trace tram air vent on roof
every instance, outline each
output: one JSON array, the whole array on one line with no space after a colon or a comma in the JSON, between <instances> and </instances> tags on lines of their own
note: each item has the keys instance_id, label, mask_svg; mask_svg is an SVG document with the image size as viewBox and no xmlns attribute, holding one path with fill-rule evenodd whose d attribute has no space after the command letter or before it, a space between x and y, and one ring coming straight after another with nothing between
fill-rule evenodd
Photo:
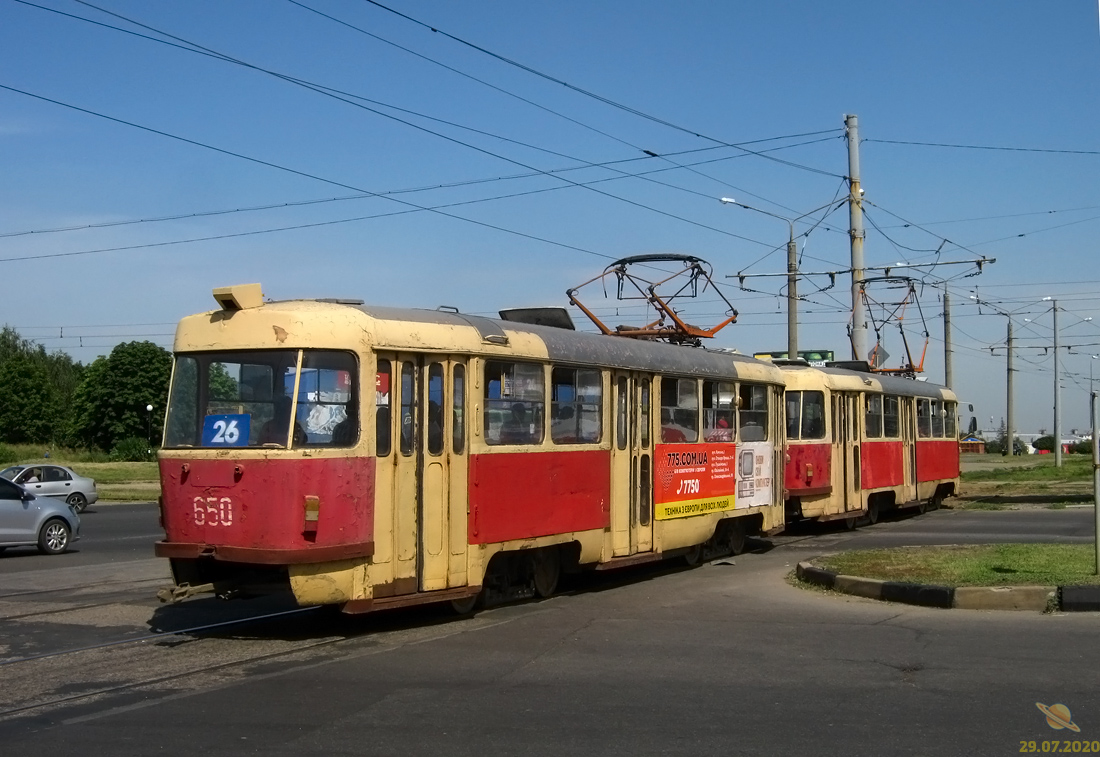
<instances>
[{"instance_id":1,"label":"tram air vent on roof","mask_svg":"<svg viewBox=\"0 0 1100 757\"><path fill-rule=\"evenodd\" d=\"M534 308L515 308L498 311L502 320L533 325L546 326L569 330L575 330L574 324L566 309L558 307L538 307Z\"/></svg>"}]
</instances>

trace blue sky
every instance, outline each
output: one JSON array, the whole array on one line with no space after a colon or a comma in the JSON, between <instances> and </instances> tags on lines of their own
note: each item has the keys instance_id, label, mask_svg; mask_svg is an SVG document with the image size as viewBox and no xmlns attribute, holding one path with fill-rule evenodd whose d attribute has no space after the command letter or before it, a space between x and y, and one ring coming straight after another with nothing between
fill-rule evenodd
<instances>
[{"instance_id":1,"label":"blue sky","mask_svg":"<svg viewBox=\"0 0 1100 757\"><path fill-rule=\"evenodd\" d=\"M937 267L926 280L947 278L952 298L955 386L984 426L1005 415L1005 318L968 299L973 294L1014 315L1018 341L1016 411L1021 432L1053 428L1052 321L1048 296L1059 300L1063 373L1063 430L1086 426L1090 354L1100 354L1096 236L1100 219L1097 71L1100 49L1096 3L953 2L837 4L813 2L467 2L392 0L386 6L478 47L652 117L647 119L538 76L365 1L159 2L40 0L39 6L4 0L0 4L0 86L0 109L0 274L5 282L0 321L86 362L122 341L145 337L168 347L178 318L213 307L212 287L259 280L270 298L355 297L376 303L491 313L508 306L565 304L565 292L624 255L678 251L708 260L741 316L715 342L747 352L786 348L785 304L779 279L750 279L745 293L726 275L785 271L786 222L717 202L724 195L789 219L828 203L841 191L848 166L842 116L859 115L867 219L866 264L959 260L997 258L979 277L967 266ZM812 277L802 282L800 345L847 351L848 283ZM845 270L849 263L847 209L841 207L800 240L804 272ZM358 97L359 107L250 68L52 12L45 8L190 47L195 44L246 63ZM942 302L934 287L917 289L931 339L924 367L930 380L943 381ZM592 291L591 304L617 323L642 314ZM685 310L699 324L721 316L709 292ZM905 324L913 349L923 348L922 321L910 307ZM894 144L891 140L1026 149L984 150ZM883 331L887 352L903 354L896 325ZM748 144L794 166L724 145ZM882 288L871 296L890 302L899 292Z\"/></svg>"}]
</instances>

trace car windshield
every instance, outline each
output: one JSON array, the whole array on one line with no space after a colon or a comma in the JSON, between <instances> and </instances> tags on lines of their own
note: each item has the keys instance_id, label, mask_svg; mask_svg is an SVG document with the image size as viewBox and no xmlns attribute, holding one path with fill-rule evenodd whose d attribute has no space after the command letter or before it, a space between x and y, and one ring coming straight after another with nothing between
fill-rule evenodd
<instances>
[{"instance_id":1,"label":"car windshield","mask_svg":"<svg viewBox=\"0 0 1100 757\"><path fill-rule=\"evenodd\" d=\"M286 350L177 354L169 400L164 444L165 448L194 447L218 448L231 447L350 446L359 434L345 434L339 424L355 423L357 432L356 390L359 372L354 354L329 350Z\"/></svg>"},{"instance_id":2,"label":"car windshield","mask_svg":"<svg viewBox=\"0 0 1100 757\"><path fill-rule=\"evenodd\" d=\"M15 477L24 470L24 467L16 466L12 466L0 471L0 477L10 480L14 480Z\"/></svg>"}]
</instances>

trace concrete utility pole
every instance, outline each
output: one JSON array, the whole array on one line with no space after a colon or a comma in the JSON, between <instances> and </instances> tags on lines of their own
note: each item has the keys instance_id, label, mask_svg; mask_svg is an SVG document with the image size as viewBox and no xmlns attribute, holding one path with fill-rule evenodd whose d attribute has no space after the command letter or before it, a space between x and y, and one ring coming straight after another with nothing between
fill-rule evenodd
<instances>
[{"instance_id":1,"label":"concrete utility pole","mask_svg":"<svg viewBox=\"0 0 1100 757\"><path fill-rule=\"evenodd\" d=\"M1013 326L1011 316L1009 316L1007 330L1007 382L1006 447L1007 451L1003 454L1014 456L1014 406L1013 383Z\"/></svg>"},{"instance_id":2,"label":"concrete utility pole","mask_svg":"<svg viewBox=\"0 0 1100 757\"><path fill-rule=\"evenodd\" d=\"M849 173L850 193L849 197L852 286L852 343L853 359L867 361L869 352L866 316L862 293L864 274L864 261L863 244L864 236L861 201L863 192L860 187L858 120L857 115L846 115L845 120L849 159Z\"/></svg>"},{"instance_id":3,"label":"concrete utility pole","mask_svg":"<svg viewBox=\"0 0 1100 757\"><path fill-rule=\"evenodd\" d=\"M1062 466L1061 421L1059 404L1060 398L1060 383L1059 338L1057 314L1058 310L1056 300L1052 300L1054 340L1054 437L1055 464L1057 468Z\"/></svg>"},{"instance_id":4,"label":"concrete utility pole","mask_svg":"<svg viewBox=\"0 0 1100 757\"><path fill-rule=\"evenodd\" d=\"M1090 404L1092 427L1092 445L1094 500L1094 545L1096 561L1096 575L1100 575L1100 446L1098 446L1098 424L1097 395L1096 391L1090 391Z\"/></svg>"},{"instance_id":5,"label":"concrete utility pole","mask_svg":"<svg viewBox=\"0 0 1100 757\"><path fill-rule=\"evenodd\" d=\"M944 321L944 361L945 385L949 388L953 387L952 359L951 336L950 311L950 299L946 282L944 285L943 311Z\"/></svg>"},{"instance_id":6,"label":"concrete utility pole","mask_svg":"<svg viewBox=\"0 0 1100 757\"><path fill-rule=\"evenodd\" d=\"M787 248L788 319L788 346L787 351L788 359L794 360L798 358L798 346L797 289L798 273L797 244L794 238L792 221L790 229L790 237Z\"/></svg>"}]
</instances>

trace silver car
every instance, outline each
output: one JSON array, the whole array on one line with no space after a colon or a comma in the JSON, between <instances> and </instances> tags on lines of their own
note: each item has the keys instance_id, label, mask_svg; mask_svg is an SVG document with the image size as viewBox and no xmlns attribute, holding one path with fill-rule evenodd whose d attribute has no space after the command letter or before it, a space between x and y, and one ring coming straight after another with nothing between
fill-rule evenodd
<instances>
[{"instance_id":1,"label":"silver car","mask_svg":"<svg viewBox=\"0 0 1100 757\"><path fill-rule=\"evenodd\" d=\"M5 478L0 478L0 551L12 546L36 546L44 554L59 554L66 551L71 543L79 539L80 519L74 507L52 498L37 496Z\"/></svg>"},{"instance_id":2,"label":"silver car","mask_svg":"<svg viewBox=\"0 0 1100 757\"><path fill-rule=\"evenodd\" d=\"M69 468L50 464L34 464L13 466L0 471L0 477L14 482L36 495L61 500L72 506L78 513L83 512L88 505L97 502L98 496L95 480L77 474Z\"/></svg>"}]
</instances>

